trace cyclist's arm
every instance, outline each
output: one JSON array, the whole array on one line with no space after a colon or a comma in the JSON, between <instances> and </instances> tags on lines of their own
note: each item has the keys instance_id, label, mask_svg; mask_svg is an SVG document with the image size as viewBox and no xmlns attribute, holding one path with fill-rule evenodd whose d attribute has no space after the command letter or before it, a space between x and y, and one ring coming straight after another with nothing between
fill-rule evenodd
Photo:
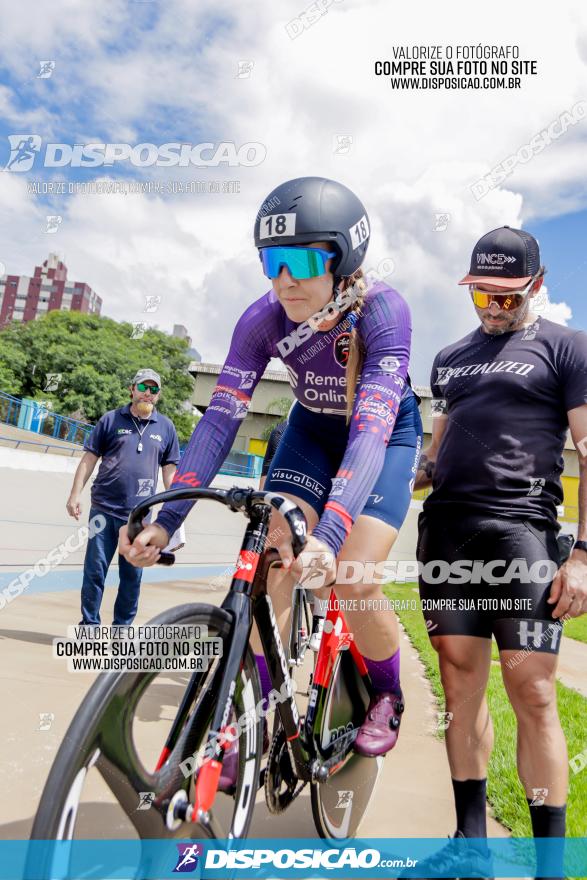
<instances>
[{"instance_id":1,"label":"cyclist's arm","mask_svg":"<svg viewBox=\"0 0 587 880\"><path fill-rule=\"evenodd\" d=\"M173 480L172 488L187 486L207 487L214 478L231 448L240 425L247 413L253 392L270 359L270 353L264 337L258 331L263 322L266 303L264 298L251 305L239 320L233 334L230 350L205 413L198 423L185 450ZM159 512L156 523L161 526L171 535L177 530L193 506L193 502L166 502Z\"/></svg>"},{"instance_id":2,"label":"cyclist's arm","mask_svg":"<svg viewBox=\"0 0 587 880\"><path fill-rule=\"evenodd\" d=\"M364 344L365 354L361 377L355 396L348 441L344 456L320 521L313 531L314 536L325 543L337 556L355 520L362 510L382 469L387 445L393 429L406 383L411 342L411 321L408 306L397 292L387 288L367 299L358 328Z\"/></svg>"},{"instance_id":3,"label":"cyclist's arm","mask_svg":"<svg viewBox=\"0 0 587 880\"><path fill-rule=\"evenodd\" d=\"M436 461L440 444L447 426L448 418L445 414L432 418L432 430L431 443L427 448L423 450L418 466L414 487L417 490L431 485L433 481Z\"/></svg>"}]
</instances>

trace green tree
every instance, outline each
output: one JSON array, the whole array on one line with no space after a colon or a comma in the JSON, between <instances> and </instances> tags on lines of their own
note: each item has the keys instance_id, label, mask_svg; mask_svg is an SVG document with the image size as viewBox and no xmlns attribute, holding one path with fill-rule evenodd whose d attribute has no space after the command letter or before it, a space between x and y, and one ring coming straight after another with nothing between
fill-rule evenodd
<instances>
[{"instance_id":1,"label":"green tree","mask_svg":"<svg viewBox=\"0 0 587 880\"><path fill-rule=\"evenodd\" d=\"M148 329L141 338L131 339L133 325L98 316L55 310L36 320L22 324L14 323L0 333L0 389L7 393L51 402L54 412L94 423L107 411L124 405L129 399L128 387L138 369L148 367L154 369L161 375L163 390L158 409L173 421L181 442L189 440L197 419L182 406L191 397L194 382L187 370L190 361L187 342L154 329ZM56 375L57 386L53 391L47 382L50 374Z\"/></svg>"}]
</instances>

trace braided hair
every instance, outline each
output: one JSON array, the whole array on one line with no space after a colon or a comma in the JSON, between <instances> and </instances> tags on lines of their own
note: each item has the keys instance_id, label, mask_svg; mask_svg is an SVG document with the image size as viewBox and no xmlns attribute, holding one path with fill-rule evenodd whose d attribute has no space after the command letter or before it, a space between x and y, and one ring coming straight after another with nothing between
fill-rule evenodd
<instances>
[{"instance_id":1,"label":"braided hair","mask_svg":"<svg viewBox=\"0 0 587 880\"><path fill-rule=\"evenodd\" d=\"M347 406L346 417L348 425L351 418L358 378L362 369L364 354L364 346L356 326L362 313L362 309L367 291L367 287L362 270L358 269L354 274L343 280L342 287L343 292L352 289L354 300L346 316L350 324L349 352L346 367L346 388Z\"/></svg>"}]
</instances>

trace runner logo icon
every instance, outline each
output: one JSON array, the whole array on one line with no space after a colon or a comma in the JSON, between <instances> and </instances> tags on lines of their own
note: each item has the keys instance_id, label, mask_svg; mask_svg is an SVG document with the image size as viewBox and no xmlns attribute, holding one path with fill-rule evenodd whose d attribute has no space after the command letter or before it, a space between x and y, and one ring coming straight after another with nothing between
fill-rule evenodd
<instances>
[{"instance_id":1,"label":"runner logo icon","mask_svg":"<svg viewBox=\"0 0 587 880\"><path fill-rule=\"evenodd\" d=\"M194 872L197 866L199 858L202 856L203 848L202 844L189 844L184 843L180 844L176 844L179 852L177 863L172 872Z\"/></svg>"},{"instance_id":2,"label":"runner logo icon","mask_svg":"<svg viewBox=\"0 0 587 880\"><path fill-rule=\"evenodd\" d=\"M30 170L34 163L36 156L40 151L42 140L40 136L28 134L30 135L8 135L11 152L9 159L5 167L5 171L9 171L25 172Z\"/></svg>"}]
</instances>

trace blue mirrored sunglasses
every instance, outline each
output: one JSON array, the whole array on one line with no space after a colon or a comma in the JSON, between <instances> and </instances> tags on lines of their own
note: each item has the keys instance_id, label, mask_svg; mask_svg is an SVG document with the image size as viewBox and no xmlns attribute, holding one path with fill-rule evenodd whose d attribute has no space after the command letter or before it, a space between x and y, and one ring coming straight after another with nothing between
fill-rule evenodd
<instances>
[{"instance_id":1,"label":"blue mirrored sunglasses","mask_svg":"<svg viewBox=\"0 0 587 880\"><path fill-rule=\"evenodd\" d=\"M317 277L326 273L326 260L337 257L336 253L317 248L291 247L274 246L259 249L259 254L262 264L264 273L268 278L273 279L279 276L281 269L285 266L292 277L299 280Z\"/></svg>"}]
</instances>

